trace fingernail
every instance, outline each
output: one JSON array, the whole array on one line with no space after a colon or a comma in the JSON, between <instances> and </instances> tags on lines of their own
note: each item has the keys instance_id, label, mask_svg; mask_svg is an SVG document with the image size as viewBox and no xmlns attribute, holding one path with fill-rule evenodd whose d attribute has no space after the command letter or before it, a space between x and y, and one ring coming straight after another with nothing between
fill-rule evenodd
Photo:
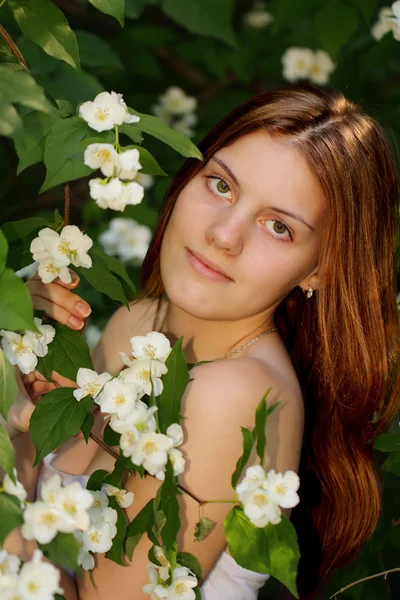
<instances>
[{"instance_id":1,"label":"fingernail","mask_svg":"<svg viewBox=\"0 0 400 600\"><path fill-rule=\"evenodd\" d=\"M81 302L78 302L76 305L76 309L78 313L84 317L90 316L91 310L90 306L85 303Z\"/></svg>"},{"instance_id":2,"label":"fingernail","mask_svg":"<svg viewBox=\"0 0 400 600\"><path fill-rule=\"evenodd\" d=\"M80 329L82 328L84 324L83 321L78 318L74 316L71 316L69 320L69 323L73 328Z\"/></svg>"},{"instance_id":3,"label":"fingernail","mask_svg":"<svg viewBox=\"0 0 400 600\"><path fill-rule=\"evenodd\" d=\"M69 271L71 275L72 281L74 281L74 282L79 280L79 277L73 270L69 269Z\"/></svg>"}]
</instances>

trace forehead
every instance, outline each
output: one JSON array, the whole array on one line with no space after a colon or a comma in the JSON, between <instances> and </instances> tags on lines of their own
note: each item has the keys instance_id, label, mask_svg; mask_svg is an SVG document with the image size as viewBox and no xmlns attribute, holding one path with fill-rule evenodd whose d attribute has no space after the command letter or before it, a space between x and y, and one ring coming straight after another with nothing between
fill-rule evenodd
<instances>
[{"instance_id":1,"label":"forehead","mask_svg":"<svg viewBox=\"0 0 400 600\"><path fill-rule=\"evenodd\" d=\"M305 159L297 149L290 147L290 138L283 136L272 136L265 130L261 129L241 137L231 144L220 149L214 155L222 159L236 177L242 191L266 205L279 206L288 210L295 210L316 223L320 220L325 212L327 203L318 180L313 174ZM214 160L209 164L216 165Z\"/></svg>"}]
</instances>

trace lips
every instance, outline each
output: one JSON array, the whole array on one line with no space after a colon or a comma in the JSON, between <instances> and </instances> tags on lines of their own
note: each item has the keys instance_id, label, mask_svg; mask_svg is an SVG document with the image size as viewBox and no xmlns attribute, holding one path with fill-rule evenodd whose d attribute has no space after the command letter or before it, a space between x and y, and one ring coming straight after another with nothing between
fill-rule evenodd
<instances>
[{"instance_id":1,"label":"lips","mask_svg":"<svg viewBox=\"0 0 400 600\"><path fill-rule=\"evenodd\" d=\"M200 274L212 279L216 280L229 281L234 281L229 276L224 269L212 261L208 259L203 255L197 252L187 249L186 248L188 260L192 267Z\"/></svg>"}]
</instances>

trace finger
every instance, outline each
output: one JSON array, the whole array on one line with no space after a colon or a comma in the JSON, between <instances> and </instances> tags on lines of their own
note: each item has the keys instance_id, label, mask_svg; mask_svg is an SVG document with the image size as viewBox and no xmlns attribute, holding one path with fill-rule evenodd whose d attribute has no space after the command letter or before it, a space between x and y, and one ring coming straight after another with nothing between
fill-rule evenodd
<instances>
[{"instance_id":1,"label":"finger","mask_svg":"<svg viewBox=\"0 0 400 600\"><path fill-rule=\"evenodd\" d=\"M49 301L69 312L71 316L74 316L82 320L84 318L88 317L91 312L90 305L79 296L73 293L69 290L58 284L52 283L44 285L41 281L33 280L27 284L31 294L34 306L36 309L36 303L41 302L37 298L39 297Z\"/></svg>"},{"instance_id":2,"label":"finger","mask_svg":"<svg viewBox=\"0 0 400 600\"><path fill-rule=\"evenodd\" d=\"M64 308L45 298L34 295L32 298L35 309L44 311L46 315L52 318L62 324L66 325L74 330L81 330L84 326L85 322L84 319L73 314Z\"/></svg>"},{"instance_id":3,"label":"finger","mask_svg":"<svg viewBox=\"0 0 400 600\"><path fill-rule=\"evenodd\" d=\"M73 381L61 375L57 372L56 371L52 371L51 377L52 381L56 386L61 387L72 387L76 388L79 387L76 382Z\"/></svg>"},{"instance_id":4,"label":"finger","mask_svg":"<svg viewBox=\"0 0 400 600\"><path fill-rule=\"evenodd\" d=\"M35 381L37 377L36 377L34 372L27 374L22 376L22 380L25 386L28 385L29 385Z\"/></svg>"},{"instance_id":5,"label":"finger","mask_svg":"<svg viewBox=\"0 0 400 600\"><path fill-rule=\"evenodd\" d=\"M32 395L41 394L47 393L47 392L51 391L56 388L56 385L50 382L45 382L37 381L32 384L31 391L32 389Z\"/></svg>"},{"instance_id":6,"label":"finger","mask_svg":"<svg viewBox=\"0 0 400 600\"><path fill-rule=\"evenodd\" d=\"M66 283L62 282L60 278L55 278L57 279L53 282L56 284L62 287L69 289L74 289L79 285L80 281L80 279L77 273L76 273L71 269L69 269L72 281L70 283Z\"/></svg>"},{"instance_id":7,"label":"finger","mask_svg":"<svg viewBox=\"0 0 400 600\"><path fill-rule=\"evenodd\" d=\"M35 376L34 377L34 381L39 380L37 381L47 382L48 380L44 375L37 370L35 370L31 375Z\"/></svg>"}]
</instances>

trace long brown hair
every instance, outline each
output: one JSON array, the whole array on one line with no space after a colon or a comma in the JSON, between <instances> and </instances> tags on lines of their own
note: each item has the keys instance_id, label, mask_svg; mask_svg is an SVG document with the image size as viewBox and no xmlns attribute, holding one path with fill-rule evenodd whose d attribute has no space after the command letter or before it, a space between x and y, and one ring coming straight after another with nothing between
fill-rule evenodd
<instances>
[{"instance_id":1,"label":"long brown hair","mask_svg":"<svg viewBox=\"0 0 400 600\"><path fill-rule=\"evenodd\" d=\"M399 321L396 299L394 258L397 242L399 203L399 182L394 159L384 132L378 123L339 92L323 90L311 85L298 85L260 94L237 107L212 129L200 145L206 162L220 148L261 127L285 139L303 155L322 188L328 202L328 223L322 242L319 263L322 279L322 287L307 301L298 285L277 308L275 318L294 364L305 400L306 424L299 472L301 481L300 503L292 512L291 519L297 530L301 552L297 584L301 598L311 598L318 583L332 568L345 565L355 557L375 529L381 511L381 497L378 477L372 461L372 442L399 410ZM157 228L143 265L143 297L160 297L164 292L160 274L160 248L163 235L177 198L185 186L204 165L196 159L188 159L175 177L166 195Z\"/></svg>"}]
</instances>

